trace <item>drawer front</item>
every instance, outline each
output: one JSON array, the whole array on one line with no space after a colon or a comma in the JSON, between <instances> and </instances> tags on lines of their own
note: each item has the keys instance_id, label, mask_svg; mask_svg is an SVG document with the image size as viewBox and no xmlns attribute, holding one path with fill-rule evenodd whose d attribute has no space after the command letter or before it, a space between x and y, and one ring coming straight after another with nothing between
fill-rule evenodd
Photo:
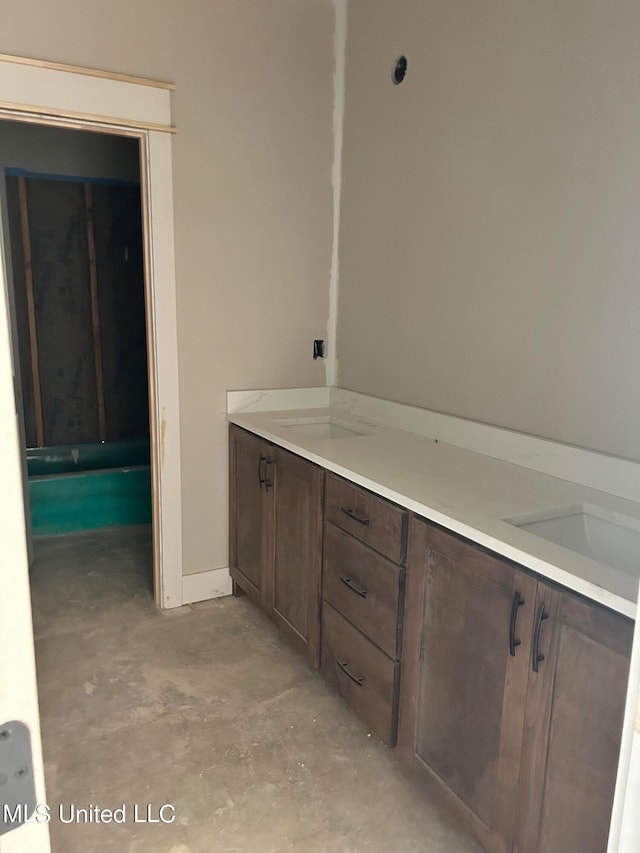
<instances>
[{"instance_id":1,"label":"drawer front","mask_svg":"<svg viewBox=\"0 0 640 853\"><path fill-rule=\"evenodd\" d=\"M399 619L400 586L404 570L328 522L325 526L324 546L323 597L329 603L393 659L399 657L400 648Z\"/></svg>"},{"instance_id":2,"label":"drawer front","mask_svg":"<svg viewBox=\"0 0 640 853\"><path fill-rule=\"evenodd\" d=\"M327 680L350 703L357 714L382 741L391 747L395 746L397 726L397 703L399 664L388 657L329 605L325 603L323 607L321 671Z\"/></svg>"},{"instance_id":3,"label":"drawer front","mask_svg":"<svg viewBox=\"0 0 640 853\"><path fill-rule=\"evenodd\" d=\"M325 498L325 518L398 564L405 562L406 542L407 512L392 504L343 479L327 474Z\"/></svg>"}]
</instances>

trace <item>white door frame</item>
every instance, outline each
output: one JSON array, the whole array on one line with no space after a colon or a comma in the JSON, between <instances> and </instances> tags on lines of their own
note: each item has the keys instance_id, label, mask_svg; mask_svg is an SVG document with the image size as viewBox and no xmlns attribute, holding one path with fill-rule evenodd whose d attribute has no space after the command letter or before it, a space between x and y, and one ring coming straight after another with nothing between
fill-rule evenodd
<instances>
[{"instance_id":1,"label":"white door frame","mask_svg":"<svg viewBox=\"0 0 640 853\"><path fill-rule=\"evenodd\" d=\"M140 140L141 193L145 239L145 279L149 378L154 547L154 591L156 603L165 608L180 606L183 600L182 559L182 527L176 293L174 251L171 127L170 84L71 66L0 55L0 118L136 137ZM14 408L13 400L0 398L0 406ZM7 287L4 264L1 275Z\"/></svg>"},{"instance_id":2,"label":"white door frame","mask_svg":"<svg viewBox=\"0 0 640 853\"><path fill-rule=\"evenodd\" d=\"M42 756L34 648L30 598L21 459L17 413L15 407L10 327L6 291L0 292L0 468L2 472L2 487L0 491L0 517L2 521L2 547L0 551L0 575L4 591L0 598L0 724L15 720L23 721L30 730L32 750L32 764L37 803L46 803L43 760ZM0 837L0 853L46 853L50 850L48 824L33 822ZM0 268L4 269L2 244L0 241Z\"/></svg>"}]
</instances>

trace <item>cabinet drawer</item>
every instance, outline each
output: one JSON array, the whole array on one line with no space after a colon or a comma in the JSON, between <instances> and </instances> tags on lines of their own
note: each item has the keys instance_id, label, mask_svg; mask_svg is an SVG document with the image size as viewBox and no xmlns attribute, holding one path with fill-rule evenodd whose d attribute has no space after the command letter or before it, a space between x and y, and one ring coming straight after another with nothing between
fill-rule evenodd
<instances>
[{"instance_id":1,"label":"cabinet drawer","mask_svg":"<svg viewBox=\"0 0 640 853\"><path fill-rule=\"evenodd\" d=\"M337 610L393 659L399 657L400 645L398 610L401 593L400 586L404 570L333 525L325 523L323 597Z\"/></svg>"},{"instance_id":2,"label":"cabinet drawer","mask_svg":"<svg viewBox=\"0 0 640 853\"><path fill-rule=\"evenodd\" d=\"M386 501L347 481L329 474L326 481L325 504L325 518L397 563L404 563L406 538L407 514L404 510Z\"/></svg>"},{"instance_id":3,"label":"cabinet drawer","mask_svg":"<svg viewBox=\"0 0 640 853\"><path fill-rule=\"evenodd\" d=\"M379 738L389 746L395 746L397 725L397 690L399 665L381 651L327 603L323 607L321 669L325 677L353 707L355 711Z\"/></svg>"}]
</instances>

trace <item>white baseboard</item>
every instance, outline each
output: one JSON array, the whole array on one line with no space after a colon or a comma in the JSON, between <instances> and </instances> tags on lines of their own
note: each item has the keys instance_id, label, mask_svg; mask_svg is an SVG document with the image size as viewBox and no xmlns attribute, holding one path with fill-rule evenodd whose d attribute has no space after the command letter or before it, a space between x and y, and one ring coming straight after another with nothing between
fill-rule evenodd
<instances>
[{"instance_id":1,"label":"white baseboard","mask_svg":"<svg viewBox=\"0 0 640 853\"><path fill-rule=\"evenodd\" d=\"M183 576L183 605L228 595L232 594L232 582L228 568L221 568Z\"/></svg>"}]
</instances>

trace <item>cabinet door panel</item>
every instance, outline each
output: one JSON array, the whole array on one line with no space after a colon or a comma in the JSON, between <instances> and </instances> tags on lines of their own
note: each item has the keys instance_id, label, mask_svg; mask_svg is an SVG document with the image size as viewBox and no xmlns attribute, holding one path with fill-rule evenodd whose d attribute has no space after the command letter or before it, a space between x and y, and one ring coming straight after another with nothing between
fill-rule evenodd
<instances>
[{"instance_id":1,"label":"cabinet door panel","mask_svg":"<svg viewBox=\"0 0 640 853\"><path fill-rule=\"evenodd\" d=\"M402 750L436 782L489 851L511 850L530 652L530 638L534 608L536 581L521 571L438 529L417 520L412 523L407 574L407 602L403 658L405 671L402 677L401 730ZM525 603L515 608L514 656L509 649L511 615L516 595Z\"/></svg>"},{"instance_id":2,"label":"cabinet door panel","mask_svg":"<svg viewBox=\"0 0 640 853\"><path fill-rule=\"evenodd\" d=\"M540 582L537 599L548 607L549 624L543 627L542 652L545 656L537 673L530 673L515 849L519 853L544 853L555 849L564 853L606 853L625 702L632 631L631 621L569 593L554 591Z\"/></svg>"},{"instance_id":3,"label":"cabinet door panel","mask_svg":"<svg viewBox=\"0 0 640 853\"><path fill-rule=\"evenodd\" d=\"M277 447L275 457L275 556L271 604L274 617L291 636L305 646L314 663L319 657L319 617L322 547L322 518L324 471L317 466Z\"/></svg>"},{"instance_id":4,"label":"cabinet door panel","mask_svg":"<svg viewBox=\"0 0 640 853\"><path fill-rule=\"evenodd\" d=\"M265 567L268 563L269 551L272 547L270 497L260 485L259 478L261 457L268 457L274 451L270 445L252 434L233 426L230 430L230 535L231 551L230 558L231 574L246 592L259 600L263 595L263 587L265 576Z\"/></svg>"}]
</instances>

